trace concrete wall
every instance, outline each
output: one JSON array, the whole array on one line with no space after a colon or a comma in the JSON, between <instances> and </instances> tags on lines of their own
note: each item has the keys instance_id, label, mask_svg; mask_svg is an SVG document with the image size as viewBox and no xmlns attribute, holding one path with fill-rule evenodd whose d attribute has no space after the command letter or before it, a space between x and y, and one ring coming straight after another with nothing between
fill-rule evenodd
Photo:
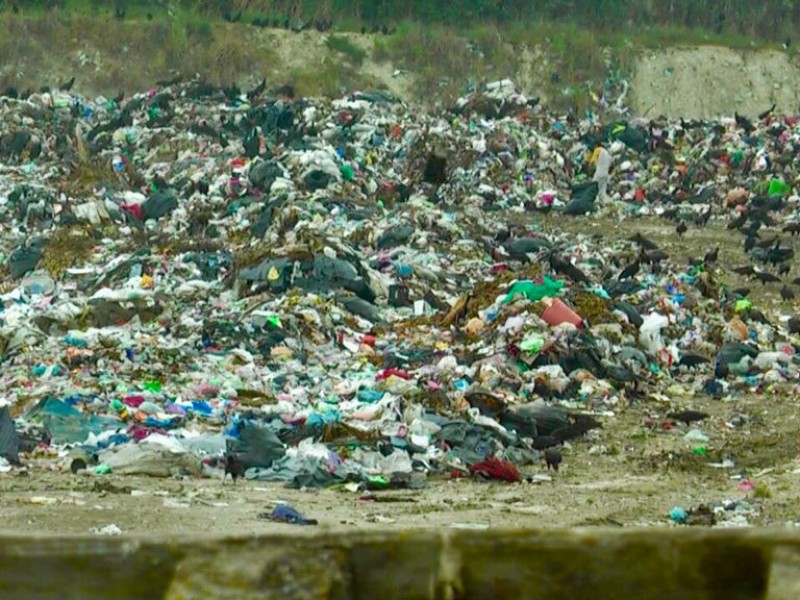
<instances>
[{"instance_id":1,"label":"concrete wall","mask_svg":"<svg viewBox=\"0 0 800 600\"><path fill-rule=\"evenodd\" d=\"M173 540L110 538L11 538L0 541L0 598L7 600L31 600L48 598L92 600L152 599L187 600L191 599L370 600L374 599L465 600L533 599L540 600L667 600L795 600L800 597L800 537L783 532L684 529L632 531L604 530L534 532L459 531L337 535L296 528L297 535L221 540Z\"/></svg>"}]
</instances>

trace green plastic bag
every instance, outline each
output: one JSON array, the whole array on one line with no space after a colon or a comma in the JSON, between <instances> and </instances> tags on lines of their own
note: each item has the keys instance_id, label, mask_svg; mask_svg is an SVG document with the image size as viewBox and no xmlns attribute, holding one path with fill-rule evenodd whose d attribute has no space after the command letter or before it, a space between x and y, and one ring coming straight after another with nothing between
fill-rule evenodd
<instances>
[{"instance_id":1,"label":"green plastic bag","mask_svg":"<svg viewBox=\"0 0 800 600\"><path fill-rule=\"evenodd\" d=\"M768 194L770 197L787 195L790 191L790 186L786 183L777 178L773 178L770 182L768 190Z\"/></svg>"},{"instance_id":2,"label":"green plastic bag","mask_svg":"<svg viewBox=\"0 0 800 600\"><path fill-rule=\"evenodd\" d=\"M564 286L563 282L544 277L542 283L535 283L529 280L519 281L512 286L503 302L506 303L510 302L518 296L523 296L532 301L538 301L546 297L555 297L560 293Z\"/></svg>"}]
</instances>

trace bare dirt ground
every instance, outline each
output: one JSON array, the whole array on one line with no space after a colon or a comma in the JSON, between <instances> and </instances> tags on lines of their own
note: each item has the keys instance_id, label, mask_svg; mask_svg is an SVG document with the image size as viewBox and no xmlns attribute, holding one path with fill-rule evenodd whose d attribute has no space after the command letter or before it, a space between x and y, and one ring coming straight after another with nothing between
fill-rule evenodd
<instances>
[{"instance_id":1,"label":"bare dirt ground","mask_svg":"<svg viewBox=\"0 0 800 600\"><path fill-rule=\"evenodd\" d=\"M800 77L797 54L770 50L746 51L708 46L695 48L672 48L656 51L642 51L637 56L632 80L632 107L636 114L652 117L663 115L687 118L711 118L721 116L733 116L734 111L754 117L776 103L778 112L793 113L797 110L796 90Z\"/></svg>"},{"instance_id":2,"label":"bare dirt ground","mask_svg":"<svg viewBox=\"0 0 800 600\"><path fill-rule=\"evenodd\" d=\"M609 407L609 414L600 417L605 427L565 448L563 469L546 480L543 466L528 467L523 474L533 478L535 483L505 484L458 480L431 480L427 489L416 491L351 492L341 488L299 491L261 482L221 483L220 479L169 480L136 477L75 475L52 471L53 461L32 462L26 476L15 473L0 475L0 532L8 534L85 534L113 523L126 535L247 534L293 529L299 532L313 529L273 523L257 518L280 501L288 502L306 516L319 520L319 528L341 530L465 527L540 528L584 526L669 526L668 512L675 506L689 508L728 501L746 501L749 507L740 522L758 526L788 526L800 521L800 508L795 500L800 493L800 450L797 433L800 397L797 393L755 394L741 389L720 400L693 395L689 386L679 378L660 382L653 388L660 396ZM740 236L726 231L720 222L703 229L690 229L683 241L677 241L670 226L657 219L630 220L618 224L609 219L568 221L552 217L540 223L543 229L556 228L620 238L638 229L658 242L680 263L719 243L722 268L744 263ZM689 428L682 424L669 431L661 426L669 409L700 409L712 415L698 428L710 438L705 456L694 453L698 444L683 439ZM798 308L779 303L778 285L754 290L754 303L772 317ZM739 487L744 478L753 484L749 491ZM746 282L732 279L729 283L743 286Z\"/></svg>"}]
</instances>

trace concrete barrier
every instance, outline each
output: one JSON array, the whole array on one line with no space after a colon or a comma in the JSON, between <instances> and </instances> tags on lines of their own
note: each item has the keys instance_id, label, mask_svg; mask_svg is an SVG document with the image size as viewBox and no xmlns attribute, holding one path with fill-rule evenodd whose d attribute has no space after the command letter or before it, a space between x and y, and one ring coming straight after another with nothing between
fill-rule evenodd
<instances>
[{"instance_id":1,"label":"concrete barrier","mask_svg":"<svg viewBox=\"0 0 800 600\"><path fill-rule=\"evenodd\" d=\"M230 539L36 538L5 538L0 545L0 597L4 600L69 599L94 600L171 599L385 600L498 600L502 599L573 600L679 599L684 600L797 600L800 596L800 537L782 531L681 529L628 531L590 530L564 531L408 531L396 533L324 533Z\"/></svg>"}]
</instances>

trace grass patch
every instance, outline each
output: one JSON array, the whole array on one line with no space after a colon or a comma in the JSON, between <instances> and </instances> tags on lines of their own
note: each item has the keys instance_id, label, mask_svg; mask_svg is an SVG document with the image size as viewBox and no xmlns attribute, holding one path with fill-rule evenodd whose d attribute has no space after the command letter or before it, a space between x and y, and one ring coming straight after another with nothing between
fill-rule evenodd
<instances>
[{"instance_id":1,"label":"grass patch","mask_svg":"<svg viewBox=\"0 0 800 600\"><path fill-rule=\"evenodd\" d=\"M187 37L198 42L209 42L214 40L214 34L211 22L205 19L194 19L186 22L185 29Z\"/></svg>"},{"instance_id":2,"label":"grass patch","mask_svg":"<svg viewBox=\"0 0 800 600\"><path fill-rule=\"evenodd\" d=\"M57 229L48 240L43 250L42 257L42 266L50 274L55 277L60 277L66 269L75 266L82 266L89 258L93 249L98 242L90 228L81 226L75 226Z\"/></svg>"},{"instance_id":3,"label":"grass patch","mask_svg":"<svg viewBox=\"0 0 800 600\"><path fill-rule=\"evenodd\" d=\"M77 11L69 14L51 13L38 17L0 13L0 85L36 89L44 85L55 85L68 72L76 75L76 89L84 94L139 91L178 71L188 77L198 74L215 83L229 83L262 76L279 68L277 53L264 42L261 30L222 23L217 25L196 16L172 20L164 19L149 21L117 20L110 16L91 16Z\"/></svg>"},{"instance_id":4,"label":"grass patch","mask_svg":"<svg viewBox=\"0 0 800 600\"><path fill-rule=\"evenodd\" d=\"M772 497L772 493L768 486L763 483L759 483L753 491L753 497L761 499L769 499Z\"/></svg>"},{"instance_id":5,"label":"grass patch","mask_svg":"<svg viewBox=\"0 0 800 600\"><path fill-rule=\"evenodd\" d=\"M367 56L367 52L358 45L346 37L341 35L330 35L326 41L326 45L328 49L341 55L355 65L362 65Z\"/></svg>"},{"instance_id":6,"label":"grass patch","mask_svg":"<svg viewBox=\"0 0 800 600\"><path fill-rule=\"evenodd\" d=\"M379 87L373 78L364 74L354 66L326 57L320 65L306 67L292 70L289 75L289 81L295 86L297 93L301 96L316 96L339 97L346 93L361 89L375 88Z\"/></svg>"},{"instance_id":7,"label":"grass patch","mask_svg":"<svg viewBox=\"0 0 800 600\"><path fill-rule=\"evenodd\" d=\"M503 41L499 31L487 29L471 29L471 38L464 37L452 29L415 23L403 23L393 36L376 40L373 50L373 59L379 62L388 61L413 73L416 83L415 90L420 97L450 102L465 92L467 88L475 87L490 80L513 75L517 65L514 55Z\"/></svg>"}]
</instances>

